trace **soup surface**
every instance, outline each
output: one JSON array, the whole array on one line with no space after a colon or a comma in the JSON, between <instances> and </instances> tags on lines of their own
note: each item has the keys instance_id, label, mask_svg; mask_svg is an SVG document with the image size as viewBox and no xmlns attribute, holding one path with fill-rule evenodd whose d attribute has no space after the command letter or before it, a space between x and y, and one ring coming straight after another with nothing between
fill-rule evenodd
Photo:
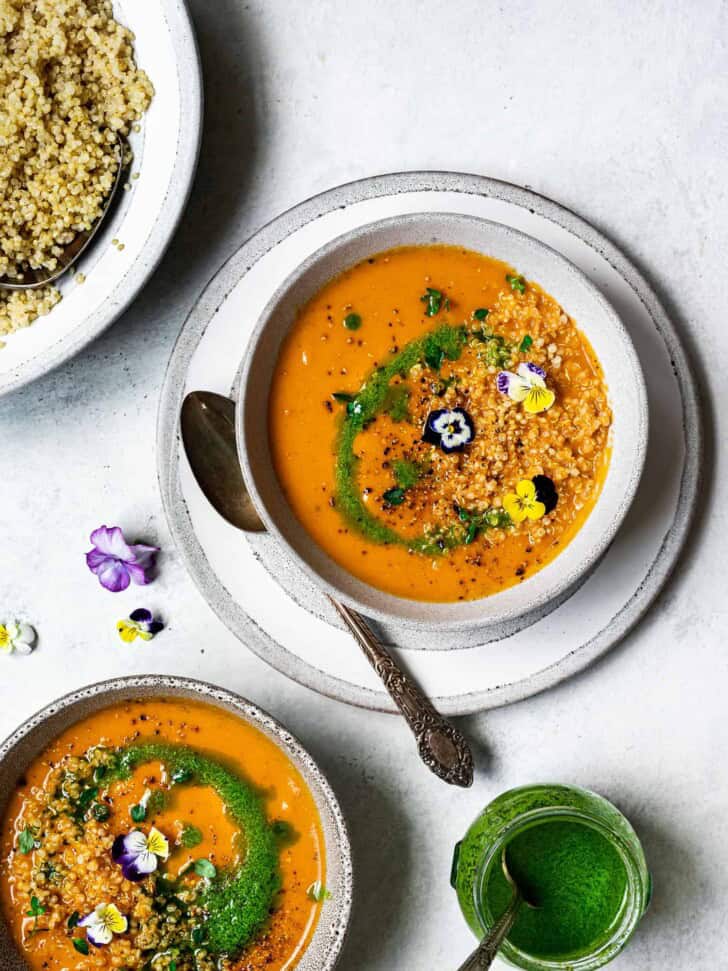
<instances>
[{"instance_id":1,"label":"soup surface","mask_svg":"<svg viewBox=\"0 0 728 971\"><path fill-rule=\"evenodd\" d=\"M152 971L278 971L295 967L309 942L326 895L324 841L315 802L300 774L280 749L263 734L226 711L195 701L156 699L119 704L83 720L60 736L30 767L11 800L1 830L2 874L0 885L3 913L21 952L31 969L148 969Z\"/></svg>"},{"instance_id":2,"label":"soup surface","mask_svg":"<svg viewBox=\"0 0 728 971\"><path fill-rule=\"evenodd\" d=\"M602 371L589 342L553 297L500 261L454 246L403 247L378 254L333 279L300 311L280 350L269 399L269 437L276 474L295 514L313 538L336 562L360 579L393 595L428 601L457 601L487 596L528 578L555 557L585 521L598 495L608 466L611 417Z\"/></svg>"}]
</instances>

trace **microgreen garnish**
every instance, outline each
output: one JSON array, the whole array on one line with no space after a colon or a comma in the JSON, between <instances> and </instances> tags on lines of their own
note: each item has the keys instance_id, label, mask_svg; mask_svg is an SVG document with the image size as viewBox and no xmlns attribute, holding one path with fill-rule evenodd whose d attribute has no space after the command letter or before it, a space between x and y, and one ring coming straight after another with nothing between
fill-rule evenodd
<instances>
[{"instance_id":1,"label":"microgreen garnish","mask_svg":"<svg viewBox=\"0 0 728 971\"><path fill-rule=\"evenodd\" d=\"M424 295L420 297L421 302L425 303L425 312L426 316L431 317L436 316L444 306L445 310L450 308L450 302L448 298L444 297L442 292L436 289L428 287Z\"/></svg>"},{"instance_id":2,"label":"microgreen garnish","mask_svg":"<svg viewBox=\"0 0 728 971\"><path fill-rule=\"evenodd\" d=\"M129 812L131 819L137 823L142 822L146 819L147 811L146 805L139 803L131 806Z\"/></svg>"},{"instance_id":3,"label":"microgreen garnish","mask_svg":"<svg viewBox=\"0 0 728 971\"><path fill-rule=\"evenodd\" d=\"M21 854L26 855L30 853L35 848L36 842L32 830L26 826L19 836L18 841L18 848Z\"/></svg>"},{"instance_id":4,"label":"microgreen garnish","mask_svg":"<svg viewBox=\"0 0 728 971\"><path fill-rule=\"evenodd\" d=\"M191 770L184 768L180 768L171 774L171 782L174 784L184 784L188 782L193 778L193 774Z\"/></svg>"},{"instance_id":5,"label":"microgreen garnish","mask_svg":"<svg viewBox=\"0 0 728 971\"><path fill-rule=\"evenodd\" d=\"M473 317L478 320L482 321L486 319L490 311L486 308L478 308L473 311Z\"/></svg>"},{"instance_id":6,"label":"microgreen garnish","mask_svg":"<svg viewBox=\"0 0 728 971\"><path fill-rule=\"evenodd\" d=\"M41 904L37 896L33 895L30 900L30 908L27 912L27 916L34 917L34 929L37 922L37 918L42 915L45 914L46 910Z\"/></svg>"},{"instance_id":7,"label":"microgreen garnish","mask_svg":"<svg viewBox=\"0 0 728 971\"><path fill-rule=\"evenodd\" d=\"M307 889L306 893L308 898L314 902L319 903L331 898L331 892L319 881L314 881Z\"/></svg>"},{"instance_id":8,"label":"microgreen garnish","mask_svg":"<svg viewBox=\"0 0 728 971\"><path fill-rule=\"evenodd\" d=\"M529 335L525 335L521 341L519 348L519 353L524 353L528 351L533 343L533 338Z\"/></svg>"},{"instance_id":9,"label":"microgreen garnish","mask_svg":"<svg viewBox=\"0 0 728 971\"><path fill-rule=\"evenodd\" d=\"M76 802L74 813L74 818L79 822L83 822L90 807L96 798L99 792L97 785L83 788Z\"/></svg>"},{"instance_id":10,"label":"microgreen garnish","mask_svg":"<svg viewBox=\"0 0 728 971\"><path fill-rule=\"evenodd\" d=\"M511 525L511 520L508 514L500 509L489 509L482 512L467 510L456 505L455 510L460 521L465 528L465 534L464 541L465 545L470 545L477 537L482 530L490 528L506 528Z\"/></svg>"},{"instance_id":11,"label":"microgreen garnish","mask_svg":"<svg viewBox=\"0 0 728 971\"><path fill-rule=\"evenodd\" d=\"M75 928L78 924L80 920L80 914L78 911L74 911L70 916L67 921L67 925L69 929Z\"/></svg>"},{"instance_id":12,"label":"microgreen garnish","mask_svg":"<svg viewBox=\"0 0 728 971\"><path fill-rule=\"evenodd\" d=\"M389 506L399 506L404 502L405 496L405 490L398 487L394 487L384 492L383 497L384 502Z\"/></svg>"},{"instance_id":13,"label":"microgreen garnish","mask_svg":"<svg viewBox=\"0 0 728 971\"><path fill-rule=\"evenodd\" d=\"M200 829L193 825L189 824L185 824L182 829L180 836L180 842L183 847L188 848L193 848L197 846L201 843L203 838Z\"/></svg>"},{"instance_id":14,"label":"microgreen garnish","mask_svg":"<svg viewBox=\"0 0 728 971\"><path fill-rule=\"evenodd\" d=\"M344 392L333 392L332 396L334 400L340 403L346 403L350 402L354 400L354 395Z\"/></svg>"},{"instance_id":15,"label":"microgreen garnish","mask_svg":"<svg viewBox=\"0 0 728 971\"><path fill-rule=\"evenodd\" d=\"M425 364L433 370L439 371L445 358L445 353L442 347L435 343L427 341L425 345L423 355Z\"/></svg>"},{"instance_id":16,"label":"microgreen garnish","mask_svg":"<svg viewBox=\"0 0 728 971\"><path fill-rule=\"evenodd\" d=\"M209 860L202 858L195 861L194 866L194 871L197 875L207 879L213 879L216 875L217 872L215 867Z\"/></svg>"},{"instance_id":17,"label":"microgreen garnish","mask_svg":"<svg viewBox=\"0 0 728 971\"><path fill-rule=\"evenodd\" d=\"M205 938L205 928L201 926L197 926L192 929L191 935L192 945L198 946L202 944Z\"/></svg>"},{"instance_id":18,"label":"microgreen garnish","mask_svg":"<svg viewBox=\"0 0 728 971\"><path fill-rule=\"evenodd\" d=\"M526 289L526 284L524 278L519 275L512 275L506 274L506 280L514 292L524 293Z\"/></svg>"},{"instance_id":19,"label":"microgreen garnish","mask_svg":"<svg viewBox=\"0 0 728 971\"><path fill-rule=\"evenodd\" d=\"M110 818L111 812L110 808L105 803L95 802L91 808L91 813L94 819L100 822L104 822Z\"/></svg>"},{"instance_id":20,"label":"microgreen garnish","mask_svg":"<svg viewBox=\"0 0 728 971\"><path fill-rule=\"evenodd\" d=\"M348 313L343 320L343 325L347 330L356 331L362 326L362 319L360 315L356 313Z\"/></svg>"},{"instance_id":21,"label":"microgreen garnish","mask_svg":"<svg viewBox=\"0 0 728 971\"><path fill-rule=\"evenodd\" d=\"M72 941L73 946L76 950L78 952L86 956L89 954L89 946L86 940L79 938L73 938Z\"/></svg>"}]
</instances>

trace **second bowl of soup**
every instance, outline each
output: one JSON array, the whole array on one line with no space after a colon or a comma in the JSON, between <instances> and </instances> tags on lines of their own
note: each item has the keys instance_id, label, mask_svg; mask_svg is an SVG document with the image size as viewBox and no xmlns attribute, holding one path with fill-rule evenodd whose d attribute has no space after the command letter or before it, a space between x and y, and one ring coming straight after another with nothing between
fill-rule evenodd
<instances>
[{"instance_id":1,"label":"second bowl of soup","mask_svg":"<svg viewBox=\"0 0 728 971\"><path fill-rule=\"evenodd\" d=\"M622 521L639 481L647 438L647 410L644 384L635 351L617 315L592 284L558 253L507 227L464 216L433 214L400 217L357 229L314 254L275 294L258 323L241 376L238 434L245 478L267 526L324 589L372 616L422 626L507 625L560 603L597 562Z\"/></svg>"}]
</instances>

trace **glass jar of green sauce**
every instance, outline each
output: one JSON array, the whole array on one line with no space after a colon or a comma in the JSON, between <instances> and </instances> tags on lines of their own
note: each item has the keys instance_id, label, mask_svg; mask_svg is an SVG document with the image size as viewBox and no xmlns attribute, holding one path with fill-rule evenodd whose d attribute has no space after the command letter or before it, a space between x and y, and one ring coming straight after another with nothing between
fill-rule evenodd
<instances>
[{"instance_id":1,"label":"glass jar of green sauce","mask_svg":"<svg viewBox=\"0 0 728 971\"><path fill-rule=\"evenodd\" d=\"M506 909L513 892L502 871L502 858L505 847L509 872L529 900L538 901L539 907L523 906L499 954L514 966L531 971L591 971L608 963L624 948L649 904L651 881L640 842L628 821L610 802L591 792L569 786L545 784L518 788L502 794L485 808L455 849L451 881L468 924L480 940Z\"/></svg>"}]
</instances>

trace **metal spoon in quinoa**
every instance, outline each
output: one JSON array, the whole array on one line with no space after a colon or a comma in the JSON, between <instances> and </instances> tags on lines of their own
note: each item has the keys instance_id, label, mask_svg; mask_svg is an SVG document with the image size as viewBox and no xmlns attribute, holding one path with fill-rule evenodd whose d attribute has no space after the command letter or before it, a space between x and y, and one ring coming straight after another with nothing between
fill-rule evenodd
<instances>
[{"instance_id":1,"label":"metal spoon in quinoa","mask_svg":"<svg viewBox=\"0 0 728 971\"><path fill-rule=\"evenodd\" d=\"M125 168L124 162L126 143L122 135L117 135L117 153L118 163L115 181L106 199L102 213L88 230L78 233L63 251L57 267L53 270L41 268L24 268L15 276L0 276L0 289L15 290L29 290L38 289L51 284L64 274L75 264L91 243L105 219L118 192Z\"/></svg>"}]
</instances>

